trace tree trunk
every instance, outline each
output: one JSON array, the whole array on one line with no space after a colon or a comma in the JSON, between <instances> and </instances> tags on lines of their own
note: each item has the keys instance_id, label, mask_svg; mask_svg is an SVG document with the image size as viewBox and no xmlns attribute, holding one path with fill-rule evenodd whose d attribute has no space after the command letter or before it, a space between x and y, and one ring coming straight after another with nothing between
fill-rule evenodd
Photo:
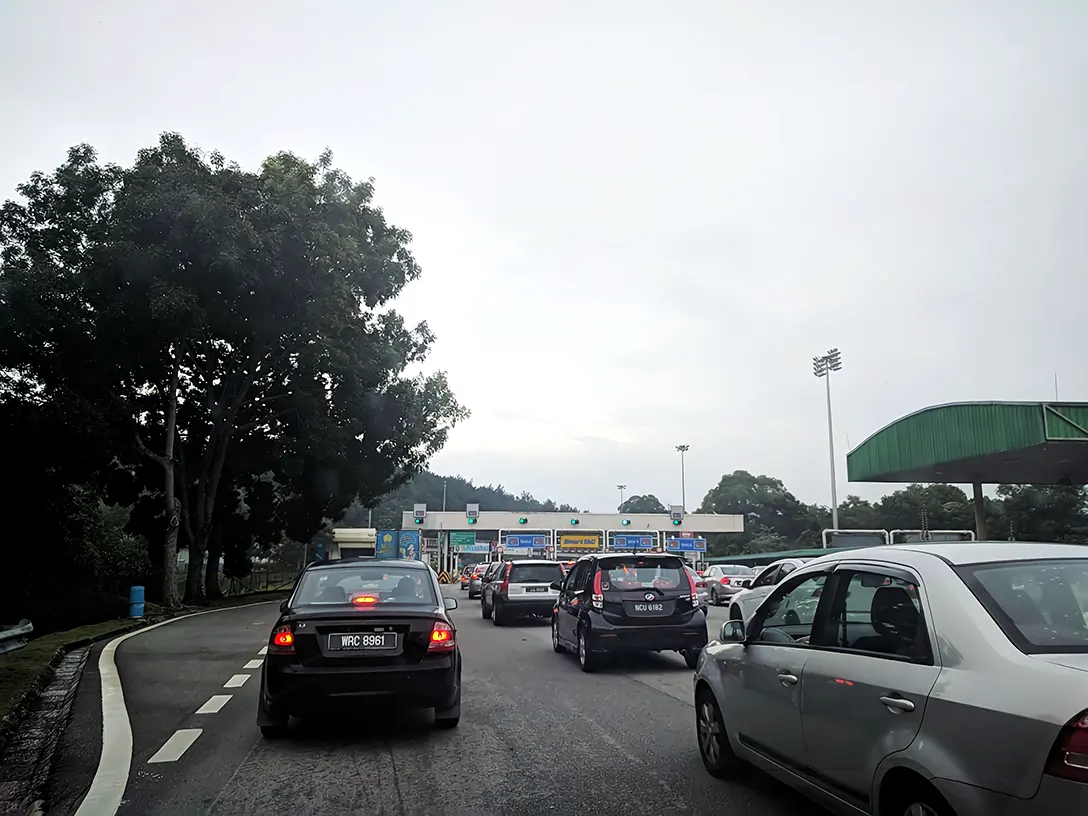
<instances>
[{"instance_id":1,"label":"tree trunk","mask_svg":"<svg viewBox=\"0 0 1088 816\"><path fill-rule=\"evenodd\" d=\"M223 597L219 579L219 566L222 553L222 530L219 525L215 525L208 543L208 548L205 566L205 592L208 600L216 600Z\"/></svg>"},{"instance_id":2,"label":"tree trunk","mask_svg":"<svg viewBox=\"0 0 1088 816\"><path fill-rule=\"evenodd\" d=\"M163 585L162 599L163 605L168 608L175 608L179 605L178 598L176 566L177 562L177 542L180 519L180 503L176 496L176 474L174 458L176 435L179 384L181 364L184 351L184 341L179 341L175 346L175 358L169 387L164 446L164 454L159 458L145 449L152 457L158 460L164 469L164 506L168 527L164 542Z\"/></svg>"},{"instance_id":3,"label":"tree trunk","mask_svg":"<svg viewBox=\"0 0 1088 816\"><path fill-rule=\"evenodd\" d=\"M190 556L187 569L184 597L184 602L188 605L203 605L206 601L204 590L204 564L207 547L205 541L200 541L199 532L197 538L190 545Z\"/></svg>"}]
</instances>

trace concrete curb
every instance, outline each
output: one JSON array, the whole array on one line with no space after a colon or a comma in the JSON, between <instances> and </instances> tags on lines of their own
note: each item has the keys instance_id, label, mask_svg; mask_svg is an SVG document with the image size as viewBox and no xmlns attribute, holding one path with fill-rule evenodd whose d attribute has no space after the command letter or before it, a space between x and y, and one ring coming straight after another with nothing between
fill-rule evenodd
<instances>
[{"instance_id":1,"label":"concrete curb","mask_svg":"<svg viewBox=\"0 0 1088 816\"><path fill-rule=\"evenodd\" d=\"M51 684L57 679L64 688L58 688L50 701L55 721L50 724L50 739L42 740L42 748L32 768L23 768L33 789L23 801L23 813L39 816L45 813L45 802L40 797L50 776L57 742L65 727L91 646L172 618L201 611L218 611L274 599L287 594L283 589L237 595L238 603L219 606L212 604L202 607L186 607L138 620L118 621L118 626L91 637L75 639L58 647L37 679L12 706L7 716L0 720L0 757L4 757L11 746L18 743L20 733L30 729L29 720L39 702L43 702L47 692L52 692ZM79 660L78 669L67 672L64 678L56 678L59 668L67 657L80 649L86 650ZM0 800L0 811L13 804Z\"/></svg>"}]
</instances>

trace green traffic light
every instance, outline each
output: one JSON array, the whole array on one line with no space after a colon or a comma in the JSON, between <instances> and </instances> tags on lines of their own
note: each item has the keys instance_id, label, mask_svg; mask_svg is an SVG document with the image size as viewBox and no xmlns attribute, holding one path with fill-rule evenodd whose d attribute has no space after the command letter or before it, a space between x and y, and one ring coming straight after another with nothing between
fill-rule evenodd
<instances>
[{"instance_id":1,"label":"green traffic light","mask_svg":"<svg viewBox=\"0 0 1088 816\"><path fill-rule=\"evenodd\" d=\"M673 523L674 526L678 526L682 523L680 519L673 519L672 523Z\"/></svg>"},{"instance_id":2,"label":"green traffic light","mask_svg":"<svg viewBox=\"0 0 1088 816\"><path fill-rule=\"evenodd\" d=\"M518 521L519 524L526 524L528 519L524 517L520 517Z\"/></svg>"},{"instance_id":3,"label":"green traffic light","mask_svg":"<svg viewBox=\"0 0 1088 816\"><path fill-rule=\"evenodd\" d=\"M579 520L577 519L571 519L570 523L572 524L570 525L577 525L579 524Z\"/></svg>"},{"instance_id":4,"label":"green traffic light","mask_svg":"<svg viewBox=\"0 0 1088 816\"><path fill-rule=\"evenodd\" d=\"M631 523L629 519L623 519L621 523L621 524L625 526L630 525L630 523Z\"/></svg>"},{"instance_id":5,"label":"green traffic light","mask_svg":"<svg viewBox=\"0 0 1088 816\"><path fill-rule=\"evenodd\" d=\"M473 517L472 518L468 518L468 523L471 524L475 524L477 523L477 519Z\"/></svg>"},{"instance_id":6,"label":"green traffic light","mask_svg":"<svg viewBox=\"0 0 1088 816\"><path fill-rule=\"evenodd\" d=\"M415 518L414 521L414 523L418 525L423 523L423 520L419 518Z\"/></svg>"}]
</instances>

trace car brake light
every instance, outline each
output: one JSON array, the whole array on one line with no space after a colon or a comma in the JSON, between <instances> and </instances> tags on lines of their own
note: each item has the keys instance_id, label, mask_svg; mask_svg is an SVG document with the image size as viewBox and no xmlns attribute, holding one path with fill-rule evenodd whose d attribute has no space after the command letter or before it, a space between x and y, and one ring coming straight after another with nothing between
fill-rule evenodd
<instances>
[{"instance_id":1,"label":"car brake light","mask_svg":"<svg viewBox=\"0 0 1088 816\"><path fill-rule=\"evenodd\" d=\"M1062 729L1048 759L1045 771L1047 774L1075 782L1088 783L1088 710L1080 714Z\"/></svg>"},{"instance_id":2,"label":"car brake light","mask_svg":"<svg viewBox=\"0 0 1088 816\"><path fill-rule=\"evenodd\" d=\"M592 607L598 609L603 609L603 580L602 573L599 569L595 574L593 584L593 590L591 600Z\"/></svg>"},{"instance_id":3,"label":"car brake light","mask_svg":"<svg viewBox=\"0 0 1088 816\"><path fill-rule=\"evenodd\" d=\"M377 603L377 597L369 595L362 596L356 596L352 602L357 605L364 605Z\"/></svg>"},{"instance_id":4,"label":"car brake light","mask_svg":"<svg viewBox=\"0 0 1088 816\"><path fill-rule=\"evenodd\" d=\"M503 575L502 581L500 587L500 594L507 594L509 587L509 574L511 570L509 566L501 568Z\"/></svg>"},{"instance_id":5,"label":"car brake light","mask_svg":"<svg viewBox=\"0 0 1088 816\"><path fill-rule=\"evenodd\" d=\"M698 592L696 582L691 573L685 571L685 574L688 580L690 591L690 600L694 603L698 600Z\"/></svg>"},{"instance_id":6,"label":"car brake light","mask_svg":"<svg viewBox=\"0 0 1088 816\"><path fill-rule=\"evenodd\" d=\"M443 621L435 621L430 636L428 647L428 652L443 652L452 651L456 647L453 627L449 624Z\"/></svg>"},{"instance_id":7,"label":"car brake light","mask_svg":"<svg viewBox=\"0 0 1088 816\"><path fill-rule=\"evenodd\" d=\"M277 627L273 631L269 646L269 652L275 654L295 654L295 647L294 649L295 640L291 625L288 624Z\"/></svg>"},{"instance_id":8,"label":"car brake light","mask_svg":"<svg viewBox=\"0 0 1088 816\"><path fill-rule=\"evenodd\" d=\"M731 582L729 577L722 577L720 580L720 584L724 586L730 584Z\"/></svg>"}]
</instances>

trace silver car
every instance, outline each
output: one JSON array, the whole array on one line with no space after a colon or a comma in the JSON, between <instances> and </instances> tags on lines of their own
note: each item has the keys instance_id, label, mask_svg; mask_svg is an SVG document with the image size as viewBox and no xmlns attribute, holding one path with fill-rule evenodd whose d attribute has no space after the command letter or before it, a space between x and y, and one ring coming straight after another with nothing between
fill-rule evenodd
<instances>
[{"instance_id":1,"label":"silver car","mask_svg":"<svg viewBox=\"0 0 1088 816\"><path fill-rule=\"evenodd\" d=\"M776 561L767 566L744 588L731 595L728 599L730 620L748 621L759 606L780 582L811 559L803 558L789 558Z\"/></svg>"},{"instance_id":2,"label":"silver car","mask_svg":"<svg viewBox=\"0 0 1088 816\"><path fill-rule=\"evenodd\" d=\"M749 567L741 565L725 564L716 564L706 569L702 576L709 595L710 603L716 606L725 603L742 589L746 589L756 577L756 573Z\"/></svg>"},{"instance_id":3,"label":"silver car","mask_svg":"<svg viewBox=\"0 0 1088 816\"><path fill-rule=\"evenodd\" d=\"M774 589L746 624L729 619L699 657L694 684L698 745L706 769L725 778L754 764L836 813L887 816L1052 816L1088 813L1088 548L1069 545L967 542L887 546L837 552L802 565Z\"/></svg>"},{"instance_id":4,"label":"silver car","mask_svg":"<svg viewBox=\"0 0 1088 816\"><path fill-rule=\"evenodd\" d=\"M691 579L695 584L698 602L701 608L706 611L710 601L710 596L705 579L699 575L697 571L689 566L684 567Z\"/></svg>"},{"instance_id":5,"label":"silver car","mask_svg":"<svg viewBox=\"0 0 1088 816\"><path fill-rule=\"evenodd\" d=\"M497 562L484 562L476 565L470 574L468 585L468 595L469 599L474 599L481 596L483 581L483 575Z\"/></svg>"},{"instance_id":6,"label":"silver car","mask_svg":"<svg viewBox=\"0 0 1088 816\"><path fill-rule=\"evenodd\" d=\"M560 562L546 560L519 560L510 562L484 585L481 601L481 611L483 619L492 619L495 626L502 626L516 617L529 615L550 616L559 597L559 590L555 587L563 582L565 573Z\"/></svg>"}]
</instances>

